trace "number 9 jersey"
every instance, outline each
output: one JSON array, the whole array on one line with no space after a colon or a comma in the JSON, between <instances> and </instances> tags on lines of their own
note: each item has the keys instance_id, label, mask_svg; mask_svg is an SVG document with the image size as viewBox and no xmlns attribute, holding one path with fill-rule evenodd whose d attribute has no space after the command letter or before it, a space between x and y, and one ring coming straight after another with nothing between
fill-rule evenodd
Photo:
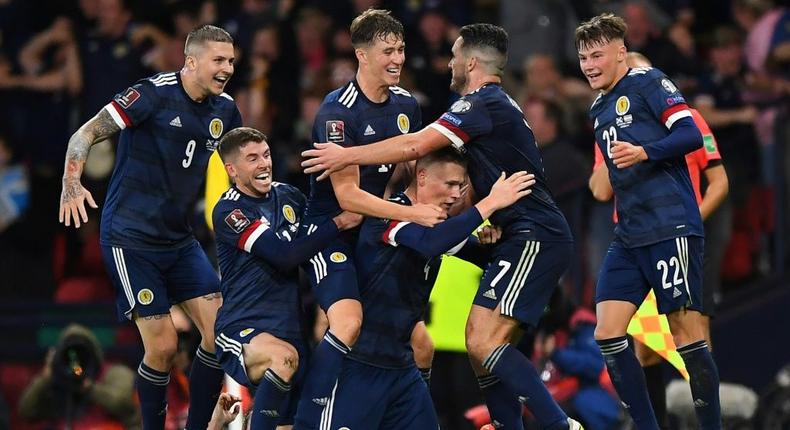
<instances>
[{"instance_id":1,"label":"number 9 jersey","mask_svg":"<svg viewBox=\"0 0 790 430\"><path fill-rule=\"evenodd\" d=\"M105 245L144 250L182 247L194 240L188 220L191 216L191 208L200 193L209 158L216 149L221 137L225 132L242 125L241 116L232 97L224 93L219 96L209 96L200 103L191 99L184 89L179 72L163 73L139 81L118 95L104 107L121 129L115 166L101 218L101 243Z\"/></svg>"}]
</instances>

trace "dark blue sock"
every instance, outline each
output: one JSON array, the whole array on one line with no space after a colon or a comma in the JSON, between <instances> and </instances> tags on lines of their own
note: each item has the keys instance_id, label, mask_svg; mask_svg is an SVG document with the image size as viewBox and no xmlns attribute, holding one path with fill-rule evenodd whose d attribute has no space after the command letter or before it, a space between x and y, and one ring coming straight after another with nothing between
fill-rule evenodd
<instances>
[{"instance_id":1,"label":"dark blue sock","mask_svg":"<svg viewBox=\"0 0 790 430\"><path fill-rule=\"evenodd\" d=\"M186 430L205 430L207 426L222 388L224 372L213 353L208 352L199 346L195 357L193 361L190 374L189 395L190 400L188 416L186 426Z\"/></svg>"},{"instance_id":2,"label":"dark blue sock","mask_svg":"<svg viewBox=\"0 0 790 430\"><path fill-rule=\"evenodd\" d=\"M629 347L627 338L624 336L597 341L604 358L610 378L623 404L629 412L638 430L660 430L657 422L649 398L643 371L633 351Z\"/></svg>"},{"instance_id":3,"label":"dark blue sock","mask_svg":"<svg viewBox=\"0 0 790 430\"><path fill-rule=\"evenodd\" d=\"M526 404L542 428L549 430L568 428L567 416L553 399L537 373L531 362L519 351L509 344L503 344L498 347L484 360L483 365L489 372L497 376L501 382L515 395L519 402Z\"/></svg>"},{"instance_id":4,"label":"dark blue sock","mask_svg":"<svg viewBox=\"0 0 790 430\"><path fill-rule=\"evenodd\" d=\"M420 368L418 369L424 382L430 387L431 369L430 367L426 368Z\"/></svg>"},{"instance_id":5,"label":"dark blue sock","mask_svg":"<svg viewBox=\"0 0 790 430\"><path fill-rule=\"evenodd\" d=\"M251 416L251 430L274 430L277 426L280 419L279 411L283 400L292 386L283 380L272 370L268 369L265 373L259 384L254 396L253 410Z\"/></svg>"},{"instance_id":6,"label":"dark blue sock","mask_svg":"<svg viewBox=\"0 0 790 430\"><path fill-rule=\"evenodd\" d=\"M695 410L699 423L700 429L706 430L721 429L721 416L719 396L719 380L718 371L707 344L704 339L676 349L683 359L689 373L691 390L694 401Z\"/></svg>"},{"instance_id":7,"label":"dark blue sock","mask_svg":"<svg viewBox=\"0 0 790 430\"><path fill-rule=\"evenodd\" d=\"M495 428L499 429L514 430L524 430L522 415L523 405L519 402L514 394L494 375L478 376L478 384L484 397L489 413L491 421Z\"/></svg>"},{"instance_id":8,"label":"dark blue sock","mask_svg":"<svg viewBox=\"0 0 790 430\"><path fill-rule=\"evenodd\" d=\"M142 361L138 368L136 379L136 383L142 415L142 421L143 429L150 430L164 429L167 409L166 392L169 381L169 373L155 370L147 366Z\"/></svg>"},{"instance_id":9,"label":"dark blue sock","mask_svg":"<svg viewBox=\"0 0 790 430\"><path fill-rule=\"evenodd\" d=\"M322 340L315 349L310 361L310 366L305 379L303 393L299 406L299 419L311 423L318 423L325 406L330 398L342 368L344 358L351 349L329 331L327 331Z\"/></svg>"}]
</instances>

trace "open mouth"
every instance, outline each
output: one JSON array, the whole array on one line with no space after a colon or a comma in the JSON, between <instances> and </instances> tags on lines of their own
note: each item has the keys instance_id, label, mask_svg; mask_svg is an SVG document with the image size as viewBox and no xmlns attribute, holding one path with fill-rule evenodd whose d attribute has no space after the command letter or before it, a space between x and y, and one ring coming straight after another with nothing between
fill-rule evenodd
<instances>
[{"instance_id":1,"label":"open mouth","mask_svg":"<svg viewBox=\"0 0 790 430\"><path fill-rule=\"evenodd\" d=\"M271 175L270 172L264 172L260 174L256 176L255 175L255 179L259 181L265 182L269 180Z\"/></svg>"},{"instance_id":2,"label":"open mouth","mask_svg":"<svg viewBox=\"0 0 790 430\"><path fill-rule=\"evenodd\" d=\"M401 69L396 67L386 68L387 73L394 76L399 76Z\"/></svg>"},{"instance_id":3,"label":"open mouth","mask_svg":"<svg viewBox=\"0 0 790 430\"><path fill-rule=\"evenodd\" d=\"M227 82L229 80L229 76L215 76L213 79L214 82L221 86L224 86Z\"/></svg>"}]
</instances>

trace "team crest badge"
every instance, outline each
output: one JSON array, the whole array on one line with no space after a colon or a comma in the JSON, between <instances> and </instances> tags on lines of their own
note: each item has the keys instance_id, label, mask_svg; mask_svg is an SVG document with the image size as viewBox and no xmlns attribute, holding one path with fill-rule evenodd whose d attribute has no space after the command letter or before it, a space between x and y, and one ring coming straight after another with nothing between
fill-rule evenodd
<instances>
[{"instance_id":1,"label":"team crest badge","mask_svg":"<svg viewBox=\"0 0 790 430\"><path fill-rule=\"evenodd\" d=\"M149 289L145 288L145 289L140 290L137 295L137 299L139 303L143 305L147 305L153 302L154 296L153 292Z\"/></svg>"},{"instance_id":2,"label":"team crest badge","mask_svg":"<svg viewBox=\"0 0 790 430\"><path fill-rule=\"evenodd\" d=\"M628 97L626 96L622 96L617 99L616 104L616 111L617 115L624 115L629 111L630 107L630 101Z\"/></svg>"},{"instance_id":3,"label":"team crest badge","mask_svg":"<svg viewBox=\"0 0 790 430\"><path fill-rule=\"evenodd\" d=\"M400 131L404 134L408 133L410 126L410 122L408 116L402 113L400 113L397 118L397 124Z\"/></svg>"},{"instance_id":4,"label":"team crest badge","mask_svg":"<svg viewBox=\"0 0 790 430\"><path fill-rule=\"evenodd\" d=\"M335 263L341 263L346 261L347 259L346 255L340 252L333 252L330 256L330 261L331 261Z\"/></svg>"},{"instance_id":5,"label":"team crest badge","mask_svg":"<svg viewBox=\"0 0 790 430\"><path fill-rule=\"evenodd\" d=\"M247 336L254 331L254 328L247 328L243 330L239 333L240 338L241 337L245 337Z\"/></svg>"},{"instance_id":6,"label":"team crest badge","mask_svg":"<svg viewBox=\"0 0 790 430\"><path fill-rule=\"evenodd\" d=\"M209 130L210 134L214 139L218 139L221 135L223 130L223 124L222 120L218 118L211 119L209 126Z\"/></svg>"},{"instance_id":7,"label":"team crest badge","mask_svg":"<svg viewBox=\"0 0 790 430\"><path fill-rule=\"evenodd\" d=\"M286 204L287 205L284 205L282 209L283 215L288 222L292 224L295 223L296 219L296 215L294 210L291 206Z\"/></svg>"}]
</instances>

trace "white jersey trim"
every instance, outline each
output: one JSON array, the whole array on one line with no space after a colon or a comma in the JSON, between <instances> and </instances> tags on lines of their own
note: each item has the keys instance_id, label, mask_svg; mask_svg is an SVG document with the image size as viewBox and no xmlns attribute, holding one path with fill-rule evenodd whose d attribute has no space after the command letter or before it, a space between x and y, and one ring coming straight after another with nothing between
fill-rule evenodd
<instances>
[{"instance_id":1,"label":"white jersey trim","mask_svg":"<svg viewBox=\"0 0 790 430\"><path fill-rule=\"evenodd\" d=\"M452 131L438 123L435 122L428 125L428 127L435 129L450 140L453 146L457 149L462 149L464 146L464 141L454 133Z\"/></svg>"},{"instance_id":2,"label":"white jersey trim","mask_svg":"<svg viewBox=\"0 0 790 430\"><path fill-rule=\"evenodd\" d=\"M269 229L269 228L265 223L261 222L250 235L247 239L244 244L244 250L249 253L251 250L254 244L257 240L265 231Z\"/></svg>"},{"instance_id":3,"label":"white jersey trim","mask_svg":"<svg viewBox=\"0 0 790 430\"><path fill-rule=\"evenodd\" d=\"M669 116L666 121L665 125L667 129L671 129L672 125L678 120L682 118L688 117L692 117L691 112L687 109L683 109Z\"/></svg>"},{"instance_id":4,"label":"white jersey trim","mask_svg":"<svg viewBox=\"0 0 790 430\"><path fill-rule=\"evenodd\" d=\"M126 125L122 118L121 113L117 109L115 105L111 102L104 106L104 108L110 115L114 121L120 128L122 130L126 128Z\"/></svg>"},{"instance_id":5,"label":"white jersey trim","mask_svg":"<svg viewBox=\"0 0 790 430\"><path fill-rule=\"evenodd\" d=\"M396 242L395 237L399 230L406 226L407 225L411 223L409 222L399 222L395 227L391 229L389 233L388 232L387 240L389 244L395 247L399 246L398 245L397 240Z\"/></svg>"}]
</instances>

